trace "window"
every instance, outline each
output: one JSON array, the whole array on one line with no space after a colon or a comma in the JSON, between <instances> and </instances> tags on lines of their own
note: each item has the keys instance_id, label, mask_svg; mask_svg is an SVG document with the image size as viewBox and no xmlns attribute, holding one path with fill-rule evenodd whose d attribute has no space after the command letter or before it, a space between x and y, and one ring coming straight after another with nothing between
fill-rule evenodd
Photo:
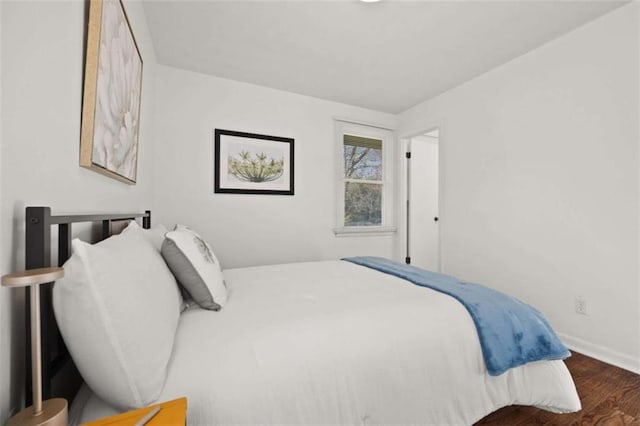
<instances>
[{"instance_id":1,"label":"window","mask_svg":"<svg viewBox=\"0 0 640 426\"><path fill-rule=\"evenodd\" d=\"M382 140L346 134L343 137L344 205L344 226L382 226L382 191L383 187Z\"/></svg>"},{"instance_id":2,"label":"window","mask_svg":"<svg viewBox=\"0 0 640 426\"><path fill-rule=\"evenodd\" d=\"M349 233L376 232L391 232L392 198L390 178L392 174L390 169L391 161L391 132L383 129L343 122L336 122L339 151L338 198L337 226L335 230L336 234Z\"/></svg>"}]
</instances>

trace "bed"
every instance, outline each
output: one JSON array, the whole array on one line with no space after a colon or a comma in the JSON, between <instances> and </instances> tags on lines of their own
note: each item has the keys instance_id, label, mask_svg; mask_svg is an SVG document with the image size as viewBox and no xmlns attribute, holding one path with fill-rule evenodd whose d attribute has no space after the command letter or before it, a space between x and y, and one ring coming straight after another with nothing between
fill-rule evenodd
<instances>
[{"instance_id":1,"label":"bed","mask_svg":"<svg viewBox=\"0 0 640 426\"><path fill-rule=\"evenodd\" d=\"M531 405L558 413L579 411L580 402L570 375L562 360L541 360L514 367L499 375L488 374L474 321L463 305L449 295L413 284L401 278L341 260L228 269L223 272L228 294L223 308L218 311L203 309L196 304L180 308L161 386L153 397L160 401L186 396L188 400L188 423L196 425L225 424L401 424L456 425L471 424L499 408L512 404ZM103 399L93 377L77 394L70 413L71 423L91 420L120 412L124 406ZM146 212L144 227L150 228L150 214Z\"/></svg>"}]
</instances>

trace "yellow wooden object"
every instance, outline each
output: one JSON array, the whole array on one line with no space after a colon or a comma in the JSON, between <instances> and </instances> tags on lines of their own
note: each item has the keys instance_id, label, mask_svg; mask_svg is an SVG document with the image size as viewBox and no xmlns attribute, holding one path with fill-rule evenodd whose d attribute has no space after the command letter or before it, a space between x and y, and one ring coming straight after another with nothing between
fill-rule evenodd
<instances>
[{"instance_id":1,"label":"yellow wooden object","mask_svg":"<svg viewBox=\"0 0 640 426\"><path fill-rule=\"evenodd\" d=\"M145 425L152 426L171 426L178 425L182 426L186 424L187 398L181 398L135 410L83 424L85 426L133 426L157 406L160 406L160 411Z\"/></svg>"}]
</instances>

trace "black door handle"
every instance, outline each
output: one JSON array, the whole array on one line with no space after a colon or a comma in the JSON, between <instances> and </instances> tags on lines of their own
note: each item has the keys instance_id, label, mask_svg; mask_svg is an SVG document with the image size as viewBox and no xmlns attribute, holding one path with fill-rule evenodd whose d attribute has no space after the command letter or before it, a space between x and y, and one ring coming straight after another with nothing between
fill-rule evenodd
<instances>
[{"instance_id":1,"label":"black door handle","mask_svg":"<svg viewBox=\"0 0 640 426\"><path fill-rule=\"evenodd\" d=\"M438 217L434 217L434 221L436 222L440 219Z\"/></svg>"}]
</instances>

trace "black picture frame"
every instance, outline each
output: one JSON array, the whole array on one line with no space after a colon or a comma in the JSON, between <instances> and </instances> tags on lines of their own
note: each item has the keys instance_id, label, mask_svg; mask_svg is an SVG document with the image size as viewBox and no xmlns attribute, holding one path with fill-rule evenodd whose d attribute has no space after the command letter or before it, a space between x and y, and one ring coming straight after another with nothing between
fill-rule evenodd
<instances>
[{"instance_id":1,"label":"black picture frame","mask_svg":"<svg viewBox=\"0 0 640 426\"><path fill-rule=\"evenodd\" d=\"M214 193L239 194L276 195L294 195L294 138L274 136L220 129L214 129Z\"/></svg>"}]
</instances>

